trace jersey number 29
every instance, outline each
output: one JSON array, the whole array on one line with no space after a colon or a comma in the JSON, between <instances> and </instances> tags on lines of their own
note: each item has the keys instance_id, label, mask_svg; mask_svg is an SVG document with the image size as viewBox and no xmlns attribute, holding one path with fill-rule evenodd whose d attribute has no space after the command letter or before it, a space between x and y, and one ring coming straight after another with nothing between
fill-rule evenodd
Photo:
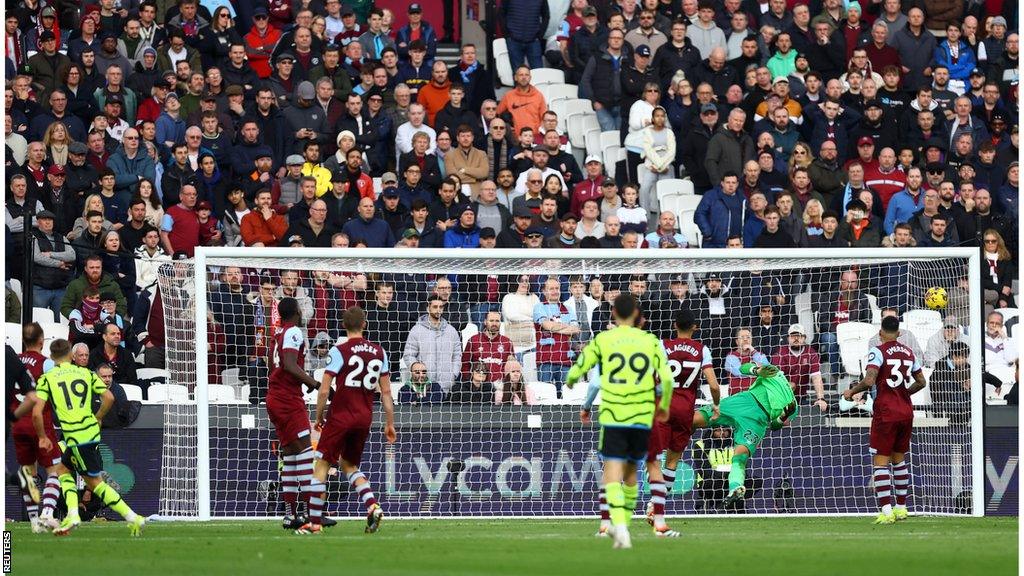
<instances>
[{"instance_id":1,"label":"jersey number 29","mask_svg":"<svg viewBox=\"0 0 1024 576\"><path fill-rule=\"evenodd\" d=\"M369 390L376 390L383 368L383 360L375 359L366 362L358 355L350 356L346 364L349 369L348 374L344 382L345 387L364 387Z\"/></svg>"}]
</instances>

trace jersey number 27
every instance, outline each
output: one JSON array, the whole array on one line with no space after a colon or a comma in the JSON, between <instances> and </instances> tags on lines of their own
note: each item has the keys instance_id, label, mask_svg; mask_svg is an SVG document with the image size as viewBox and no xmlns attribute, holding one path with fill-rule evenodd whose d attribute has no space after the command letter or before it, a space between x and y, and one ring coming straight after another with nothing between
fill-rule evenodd
<instances>
[{"instance_id":1,"label":"jersey number 27","mask_svg":"<svg viewBox=\"0 0 1024 576\"><path fill-rule=\"evenodd\" d=\"M693 361L685 361L681 362L677 360L669 360L668 364L673 376L673 388L691 388L694 384L699 373L700 363ZM680 384L680 375L687 370L685 380Z\"/></svg>"}]
</instances>

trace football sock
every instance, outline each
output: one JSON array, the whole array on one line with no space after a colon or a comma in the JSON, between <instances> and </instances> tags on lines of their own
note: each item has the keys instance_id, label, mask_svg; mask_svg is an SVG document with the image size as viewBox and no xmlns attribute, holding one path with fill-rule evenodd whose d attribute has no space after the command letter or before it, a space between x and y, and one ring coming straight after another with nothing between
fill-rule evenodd
<instances>
[{"instance_id":1,"label":"football sock","mask_svg":"<svg viewBox=\"0 0 1024 576\"><path fill-rule=\"evenodd\" d=\"M744 485L745 479L745 468L750 455L747 453L734 453L731 463L731 468L728 476L729 490L730 492Z\"/></svg>"},{"instance_id":2,"label":"football sock","mask_svg":"<svg viewBox=\"0 0 1024 576\"><path fill-rule=\"evenodd\" d=\"M358 495L365 508L368 510L377 503L369 482L361 472L357 470L350 475L348 479L351 487Z\"/></svg>"},{"instance_id":3,"label":"football sock","mask_svg":"<svg viewBox=\"0 0 1024 576\"><path fill-rule=\"evenodd\" d=\"M609 508L611 522L614 526L627 525L627 515L625 495L623 491L623 486L621 482L610 482L605 485L606 498Z\"/></svg>"},{"instance_id":4,"label":"football sock","mask_svg":"<svg viewBox=\"0 0 1024 576\"><path fill-rule=\"evenodd\" d=\"M300 453L294 456L293 464L294 468L294 479L297 484L297 489L302 493L302 499L308 503L313 493L312 485L313 477L313 451L312 447L307 447Z\"/></svg>"},{"instance_id":5,"label":"football sock","mask_svg":"<svg viewBox=\"0 0 1024 576\"><path fill-rule=\"evenodd\" d=\"M61 490L68 512L68 518L79 518L79 498L76 483L74 477L69 473L61 474L59 479Z\"/></svg>"},{"instance_id":6,"label":"football sock","mask_svg":"<svg viewBox=\"0 0 1024 576\"><path fill-rule=\"evenodd\" d=\"M61 488L60 482L56 475L48 475L44 488L41 501L42 508L41 515L45 517L52 517L55 509L57 500L60 496Z\"/></svg>"},{"instance_id":7,"label":"football sock","mask_svg":"<svg viewBox=\"0 0 1024 576\"><path fill-rule=\"evenodd\" d=\"M610 517L609 508L606 495L605 485L601 484L599 487L599 506L601 525L603 527L610 524Z\"/></svg>"},{"instance_id":8,"label":"football sock","mask_svg":"<svg viewBox=\"0 0 1024 576\"><path fill-rule=\"evenodd\" d=\"M38 517L39 505L35 503L27 490L23 490L22 493L23 502L28 516L31 521Z\"/></svg>"},{"instance_id":9,"label":"football sock","mask_svg":"<svg viewBox=\"0 0 1024 576\"><path fill-rule=\"evenodd\" d=\"M94 495L98 497L108 506L128 521L134 520L135 514L114 488L101 481L93 490Z\"/></svg>"},{"instance_id":10,"label":"football sock","mask_svg":"<svg viewBox=\"0 0 1024 576\"><path fill-rule=\"evenodd\" d=\"M910 475L907 462L905 461L893 465L892 472L892 481L896 507L905 508L910 480Z\"/></svg>"},{"instance_id":11,"label":"football sock","mask_svg":"<svg viewBox=\"0 0 1024 576\"><path fill-rule=\"evenodd\" d=\"M322 512L324 504L325 491L326 487L324 483L314 478L309 485L309 496L308 500L309 516L310 522L315 525L320 525L322 522Z\"/></svg>"},{"instance_id":12,"label":"football sock","mask_svg":"<svg viewBox=\"0 0 1024 576\"><path fill-rule=\"evenodd\" d=\"M296 506L298 491L298 483L296 479L295 459L296 455L284 455L282 458L283 464L280 474L280 486L282 498L286 505L286 514L293 517L297 514Z\"/></svg>"},{"instance_id":13,"label":"football sock","mask_svg":"<svg viewBox=\"0 0 1024 576\"><path fill-rule=\"evenodd\" d=\"M631 518L634 512L639 492L638 484L630 485L623 482L622 487L625 499L624 505L627 522Z\"/></svg>"},{"instance_id":14,"label":"football sock","mask_svg":"<svg viewBox=\"0 0 1024 576\"><path fill-rule=\"evenodd\" d=\"M664 466L662 470L664 489L666 497L671 491L674 485L676 476L676 470L665 467Z\"/></svg>"},{"instance_id":15,"label":"football sock","mask_svg":"<svg viewBox=\"0 0 1024 576\"><path fill-rule=\"evenodd\" d=\"M665 484L662 482L650 482L651 503L653 504L654 520L655 528L664 525L665 501Z\"/></svg>"},{"instance_id":16,"label":"football sock","mask_svg":"<svg viewBox=\"0 0 1024 576\"><path fill-rule=\"evenodd\" d=\"M873 481L875 492L879 507L884 514L888 515L892 513L891 498L891 485L889 467L874 467L873 474Z\"/></svg>"}]
</instances>

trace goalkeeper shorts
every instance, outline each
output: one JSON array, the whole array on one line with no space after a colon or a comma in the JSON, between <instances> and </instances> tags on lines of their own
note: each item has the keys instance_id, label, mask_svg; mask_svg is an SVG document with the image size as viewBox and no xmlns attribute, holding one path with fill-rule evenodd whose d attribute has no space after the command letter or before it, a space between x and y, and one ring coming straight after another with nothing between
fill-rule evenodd
<instances>
[{"instance_id":1,"label":"goalkeeper shorts","mask_svg":"<svg viewBox=\"0 0 1024 576\"><path fill-rule=\"evenodd\" d=\"M699 409L710 426L727 426L733 429L734 444L746 446L752 456L758 445L765 435L769 424L767 415L751 394L745 392L727 397L721 401L719 418L711 423L713 408L709 404Z\"/></svg>"}]
</instances>

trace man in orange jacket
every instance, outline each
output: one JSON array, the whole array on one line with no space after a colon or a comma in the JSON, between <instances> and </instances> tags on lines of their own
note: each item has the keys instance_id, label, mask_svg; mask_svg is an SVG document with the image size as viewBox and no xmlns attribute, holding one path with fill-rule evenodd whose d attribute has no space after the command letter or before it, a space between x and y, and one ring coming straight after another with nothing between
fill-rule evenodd
<instances>
[{"instance_id":1,"label":"man in orange jacket","mask_svg":"<svg viewBox=\"0 0 1024 576\"><path fill-rule=\"evenodd\" d=\"M514 127L514 133L518 134L523 127L529 127L537 131L542 121L543 115L547 109L545 98L538 89L531 85L532 76L530 68L524 65L516 69L515 76L515 87L502 98L497 111L499 115L509 111L512 116Z\"/></svg>"},{"instance_id":2,"label":"man in orange jacket","mask_svg":"<svg viewBox=\"0 0 1024 576\"><path fill-rule=\"evenodd\" d=\"M256 198L257 208L244 216L241 222L240 230L244 245L252 247L277 246L288 229L288 222L285 217L276 213L272 207L272 199L271 190L263 189L258 192Z\"/></svg>"},{"instance_id":3,"label":"man in orange jacket","mask_svg":"<svg viewBox=\"0 0 1024 576\"><path fill-rule=\"evenodd\" d=\"M417 101L424 106L427 116L427 124L434 128L435 115L445 107L450 98L449 91L451 83L448 77L448 68L444 62L438 60L433 63L431 81L418 90Z\"/></svg>"}]
</instances>

